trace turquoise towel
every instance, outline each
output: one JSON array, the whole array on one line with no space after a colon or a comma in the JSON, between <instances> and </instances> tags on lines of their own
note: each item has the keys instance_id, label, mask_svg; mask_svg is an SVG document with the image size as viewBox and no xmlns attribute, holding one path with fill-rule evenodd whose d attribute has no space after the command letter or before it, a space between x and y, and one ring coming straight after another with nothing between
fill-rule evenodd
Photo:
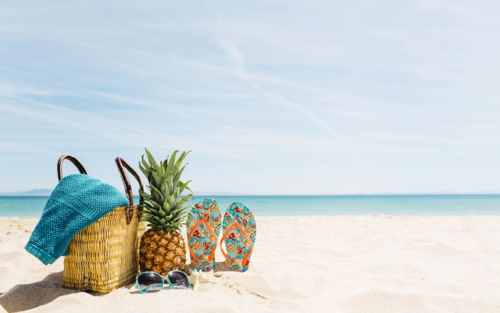
<instances>
[{"instance_id":1,"label":"turquoise towel","mask_svg":"<svg viewBox=\"0 0 500 313\"><path fill-rule=\"evenodd\" d=\"M41 218L33 232L25 248L29 252L39 259L46 265L54 263L61 255L66 256L69 244L77 232L87 227L117 207L124 206L129 206L129 202L116 188L88 175L80 174L73 174L63 178L56 187L50 197L45 207Z\"/></svg>"}]
</instances>

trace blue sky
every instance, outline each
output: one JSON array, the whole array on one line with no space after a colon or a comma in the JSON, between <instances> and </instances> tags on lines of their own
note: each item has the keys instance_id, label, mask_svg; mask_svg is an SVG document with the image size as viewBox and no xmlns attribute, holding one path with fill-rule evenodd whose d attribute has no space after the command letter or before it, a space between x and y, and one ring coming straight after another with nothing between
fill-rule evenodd
<instances>
[{"instance_id":1,"label":"blue sky","mask_svg":"<svg viewBox=\"0 0 500 313\"><path fill-rule=\"evenodd\" d=\"M71 154L80 159L91 175L123 189L113 160L119 156L135 167L147 146L157 158L164 158L174 150L193 150L183 178L191 180L196 193L286 194L500 193L500 60L500 5L498 1L266 1L89 1L3 1L0 7L0 191L8 192L53 187L57 184L56 161L61 154ZM68 163L66 173L75 172Z\"/></svg>"}]
</instances>

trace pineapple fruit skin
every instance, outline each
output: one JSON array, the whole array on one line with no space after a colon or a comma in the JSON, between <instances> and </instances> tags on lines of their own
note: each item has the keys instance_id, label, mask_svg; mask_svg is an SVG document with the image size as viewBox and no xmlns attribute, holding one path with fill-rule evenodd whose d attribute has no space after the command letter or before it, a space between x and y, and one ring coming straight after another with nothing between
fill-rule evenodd
<instances>
[{"instance_id":1,"label":"pineapple fruit skin","mask_svg":"<svg viewBox=\"0 0 500 313\"><path fill-rule=\"evenodd\" d=\"M184 271L186 263L186 247L184 239L179 230L168 232L161 230L148 229L142 237L140 245L140 257L139 261L140 267L140 272L153 271L165 276L172 270L179 270Z\"/></svg>"},{"instance_id":2,"label":"pineapple fruit skin","mask_svg":"<svg viewBox=\"0 0 500 313\"><path fill-rule=\"evenodd\" d=\"M183 191L186 189L192 192L188 185L189 181L185 183L180 180L186 165L182 166L182 162L191 151L181 153L180 158L176 158L178 151L174 151L172 155L158 164L149 151L145 148L149 164L142 155L142 160L139 164L140 169L147 178L149 183L148 188L150 193L139 190L141 197L142 219L148 223L149 230L144 233L139 246L139 260L140 272L153 271L165 276L172 270L184 270L186 262L186 245L180 231L186 220L186 210L192 206L184 205L192 198L192 193L182 198Z\"/></svg>"}]
</instances>

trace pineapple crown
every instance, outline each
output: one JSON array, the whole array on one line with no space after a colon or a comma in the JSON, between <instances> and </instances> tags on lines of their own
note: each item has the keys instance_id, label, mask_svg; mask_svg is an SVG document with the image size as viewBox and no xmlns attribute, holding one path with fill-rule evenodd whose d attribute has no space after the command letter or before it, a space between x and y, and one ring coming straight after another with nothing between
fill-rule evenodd
<instances>
[{"instance_id":1,"label":"pineapple crown","mask_svg":"<svg viewBox=\"0 0 500 313\"><path fill-rule=\"evenodd\" d=\"M145 149L149 165L142 155L142 162L138 162L141 170L147 178L149 183L147 186L151 194L139 190L140 194L145 200L139 205L143 210L143 219L149 223L148 226L158 231L162 230L169 232L180 229L185 222L187 213L186 210L192 207L183 205L190 199L194 199L191 193L181 199L180 198L185 189L192 191L188 186L189 181L184 184L180 179L182 174L187 164L182 167L182 162L191 151L181 153L180 157L176 161L177 150L173 152L172 156L168 156L163 162L157 163L149 151Z\"/></svg>"}]
</instances>

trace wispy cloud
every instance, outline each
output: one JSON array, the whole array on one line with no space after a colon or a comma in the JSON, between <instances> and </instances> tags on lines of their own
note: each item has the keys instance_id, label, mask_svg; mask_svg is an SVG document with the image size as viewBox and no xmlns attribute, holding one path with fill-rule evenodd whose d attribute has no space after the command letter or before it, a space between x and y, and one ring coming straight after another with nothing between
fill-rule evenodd
<instances>
[{"instance_id":1,"label":"wispy cloud","mask_svg":"<svg viewBox=\"0 0 500 313\"><path fill-rule=\"evenodd\" d=\"M275 101L272 102L282 106L302 116L316 124L327 131L338 139L344 141L349 139L345 136L341 135L331 127L328 123L316 116L313 112L298 104L289 100L282 96L266 90L259 85L251 81L251 80L247 75L244 69L245 61L243 53L233 44L228 41L222 41L221 45L229 56L233 65L235 75L246 82L257 91L263 95Z\"/></svg>"},{"instance_id":2,"label":"wispy cloud","mask_svg":"<svg viewBox=\"0 0 500 313\"><path fill-rule=\"evenodd\" d=\"M0 158L0 176L10 176L11 166L21 168L68 149L97 158L118 150L134 160L146 146L162 156L176 149L194 149L193 176L201 181L199 189L215 190L219 184L231 192L271 189L297 193L333 193L350 189L354 193L406 189L427 184L428 180L445 182L450 173L470 169L469 178L450 182L446 189L487 189L486 181L476 178L496 174L498 149L497 143L500 93L496 85L500 77L497 32L500 10L496 1L423 1L371 6L359 1L349 2L259 1L245 4L229 2L184 3L127 1L123 3L88 1L70 5L50 0L42 4L11 2L0 8ZM0 189L18 189L14 178L0 182ZM35 177L27 188L38 188L43 180ZM303 182L318 181L320 192ZM395 177L406 177L395 183Z\"/></svg>"}]
</instances>

